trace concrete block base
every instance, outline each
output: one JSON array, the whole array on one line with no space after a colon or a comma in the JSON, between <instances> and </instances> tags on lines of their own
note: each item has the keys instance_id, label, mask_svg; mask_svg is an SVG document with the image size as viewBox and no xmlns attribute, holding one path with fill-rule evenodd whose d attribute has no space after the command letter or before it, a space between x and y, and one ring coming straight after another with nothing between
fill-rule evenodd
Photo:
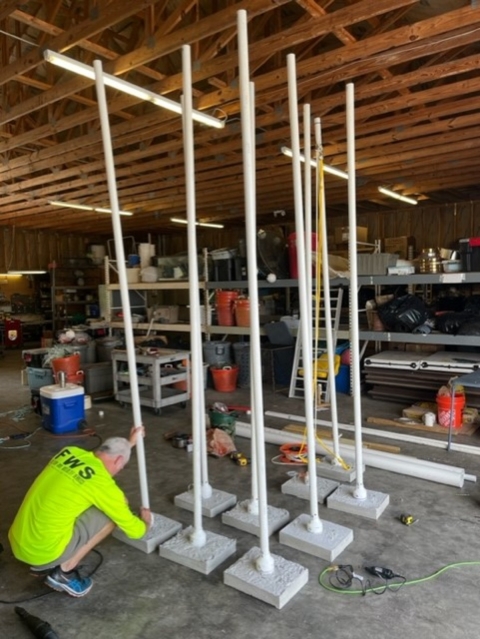
<instances>
[{"instance_id":1,"label":"concrete block base","mask_svg":"<svg viewBox=\"0 0 480 639\"><path fill-rule=\"evenodd\" d=\"M237 497L234 495L221 490L213 489L211 497L202 499L202 515L211 518L235 505L237 501ZM174 504L179 507L194 512L194 493L192 489L174 497Z\"/></svg>"},{"instance_id":2,"label":"concrete block base","mask_svg":"<svg viewBox=\"0 0 480 639\"><path fill-rule=\"evenodd\" d=\"M261 549L255 546L224 572L224 583L242 592L280 609L293 598L308 581L308 570L302 566L276 555L272 555L275 565L273 572L266 574L259 571L256 566L256 561L261 555Z\"/></svg>"},{"instance_id":3,"label":"concrete block base","mask_svg":"<svg viewBox=\"0 0 480 639\"><path fill-rule=\"evenodd\" d=\"M113 533L113 537L148 554L155 550L158 546L180 531L182 527L182 524L159 514L152 514L153 518L153 524L149 531L140 539L131 539L124 534L119 528L115 529Z\"/></svg>"},{"instance_id":4,"label":"concrete block base","mask_svg":"<svg viewBox=\"0 0 480 639\"><path fill-rule=\"evenodd\" d=\"M292 495L299 498L309 500L310 498L310 485L308 479L307 481L299 475L296 475L282 485L281 490L282 493ZM317 496L318 502L323 503L328 496L339 486L339 482L319 477L316 477L317 487Z\"/></svg>"},{"instance_id":5,"label":"concrete block base","mask_svg":"<svg viewBox=\"0 0 480 639\"><path fill-rule=\"evenodd\" d=\"M246 500L239 503L232 509L222 514L222 523L231 526L259 537L260 533L259 515L250 513L248 509L251 500ZM267 505L268 519L268 532L269 536L287 524L290 518L290 514L287 510Z\"/></svg>"},{"instance_id":6,"label":"concrete block base","mask_svg":"<svg viewBox=\"0 0 480 639\"><path fill-rule=\"evenodd\" d=\"M323 477L335 480L344 483L350 483L356 479L356 470L353 464L350 464L350 469L345 469L340 465L332 464L330 460L325 459L322 463L317 464L317 475Z\"/></svg>"},{"instance_id":7,"label":"concrete block base","mask_svg":"<svg viewBox=\"0 0 480 639\"><path fill-rule=\"evenodd\" d=\"M193 545L190 538L193 531L193 527L188 527L160 546L159 552L160 556L207 575L236 551L236 540L232 539L207 531L206 531L206 543L200 547Z\"/></svg>"},{"instance_id":8,"label":"concrete block base","mask_svg":"<svg viewBox=\"0 0 480 639\"><path fill-rule=\"evenodd\" d=\"M342 485L333 493L327 498L327 507L352 514L363 516L372 519L378 519L389 504L389 495L380 492L367 490L367 495L365 499L359 499L354 496L354 487Z\"/></svg>"},{"instance_id":9,"label":"concrete block base","mask_svg":"<svg viewBox=\"0 0 480 639\"><path fill-rule=\"evenodd\" d=\"M307 526L311 519L311 515L302 514L280 531L279 536L280 543L331 562L353 541L353 531L343 526L322 520L322 531L317 533L308 531Z\"/></svg>"}]
</instances>

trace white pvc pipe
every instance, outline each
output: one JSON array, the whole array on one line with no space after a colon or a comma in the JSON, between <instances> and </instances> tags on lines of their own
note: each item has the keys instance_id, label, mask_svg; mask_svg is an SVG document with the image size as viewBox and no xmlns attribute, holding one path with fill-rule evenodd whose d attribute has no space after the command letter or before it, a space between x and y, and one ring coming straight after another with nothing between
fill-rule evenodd
<instances>
[{"instance_id":1,"label":"white pvc pipe","mask_svg":"<svg viewBox=\"0 0 480 639\"><path fill-rule=\"evenodd\" d=\"M435 482L458 487L462 487L465 479L465 472L463 468L457 468L404 456L367 449L363 451L365 463L368 466ZM300 443L304 435L269 428L265 428L265 440L269 443L280 445L294 443ZM251 434L251 425L236 421L236 436L250 438ZM355 447L341 444L342 455L347 459L356 457ZM322 446L316 443L316 451L322 454Z\"/></svg>"},{"instance_id":2,"label":"white pvc pipe","mask_svg":"<svg viewBox=\"0 0 480 639\"><path fill-rule=\"evenodd\" d=\"M324 171L322 170L319 177L319 215L321 227L320 231L322 236L321 240L322 270L324 301L325 307L327 352L328 366L328 374L330 397L330 403L332 423L333 445L335 458L331 461L333 465L339 465L338 459L340 455L339 446L337 399L335 380L335 365L334 358L335 354L332 325L331 297L329 271L328 245L327 236L327 223L324 178ZM314 118L316 146L319 155L317 159L321 160L323 166L323 149L320 118Z\"/></svg>"},{"instance_id":3,"label":"white pvc pipe","mask_svg":"<svg viewBox=\"0 0 480 639\"><path fill-rule=\"evenodd\" d=\"M97 97L99 110L107 180L110 203L113 230L122 305L123 310L124 330L126 345L133 418L133 424L135 428L141 427L142 423L133 331L130 301L127 280L123 239L117 190L106 95L103 79L103 72L101 60L95 60L93 64L94 68ZM136 445L142 507L150 508L143 436L138 438Z\"/></svg>"},{"instance_id":4,"label":"white pvc pipe","mask_svg":"<svg viewBox=\"0 0 480 639\"><path fill-rule=\"evenodd\" d=\"M429 446L441 449L447 449L447 443L433 439L399 433L395 433L383 430L373 429L363 427L361 432L365 435L369 435L387 439ZM480 447L454 443L451 446L451 450L462 453L480 455ZM301 416L273 411L266 411L266 416L274 417L304 423L306 419ZM339 427L343 430L354 432L355 427L348 424L340 423ZM331 428L331 422L324 420L316 420L315 424Z\"/></svg>"},{"instance_id":5,"label":"white pvc pipe","mask_svg":"<svg viewBox=\"0 0 480 639\"><path fill-rule=\"evenodd\" d=\"M298 100L296 82L296 62L294 54L287 54L288 78L289 112L290 119L295 219L297 246L298 288L300 304L300 317L302 341L302 357L304 388L304 401L307 429L307 435L310 509L311 518L307 526L311 532L321 532L323 526L318 515L318 503L317 474L315 448L314 406L313 385L317 381L313 379L312 353L311 300L311 291L307 291L305 236L303 217L300 149L298 119Z\"/></svg>"},{"instance_id":6,"label":"white pvc pipe","mask_svg":"<svg viewBox=\"0 0 480 639\"><path fill-rule=\"evenodd\" d=\"M304 139L304 200L305 222L306 262L307 290L312 292L312 182L311 175L312 171L311 160L311 115L310 104L304 104L303 109ZM309 304L309 326L311 331L313 325L312 316L312 304ZM311 334L308 341L312 341Z\"/></svg>"},{"instance_id":7,"label":"white pvc pipe","mask_svg":"<svg viewBox=\"0 0 480 639\"><path fill-rule=\"evenodd\" d=\"M259 500L257 462L256 441L256 437L251 437L251 498L248 503L248 512L253 515L258 515L259 511ZM249 82L250 92L250 117L253 124L251 128L252 142L252 149L256 150L255 119L255 86L253 82ZM252 374L252 369L250 369L250 405L254 407L255 401L254 393L262 390L254 382ZM255 175L256 157L255 150L252 155L252 164L253 174ZM252 429L255 433L256 423L255 415L252 412L251 417ZM250 341L250 361L253 361L253 343ZM252 186L254 193L254 197L256 200L256 183L254 179Z\"/></svg>"},{"instance_id":8,"label":"white pvc pipe","mask_svg":"<svg viewBox=\"0 0 480 639\"><path fill-rule=\"evenodd\" d=\"M262 388L262 378L260 350L260 329L257 269L256 218L255 181L254 170L254 150L252 146L252 111L250 97L247 16L245 9L237 12L241 119L244 183L248 283L250 300L250 318L251 360L252 382L258 389ZM256 569L263 573L274 573L275 563L269 547L268 512L266 474L263 408L262 392L253 392L254 401L251 409L254 416L256 428L255 432L259 502L260 555L256 561Z\"/></svg>"},{"instance_id":9,"label":"white pvc pipe","mask_svg":"<svg viewBox=\"0 0 480 639\"><path fill-rule=\"evenodd\" d=\"M353 493L354 497L362 500L367 498L367 492L363 483L363 468L361 398L360 364L359 341L358 308L358 276L357 271L356 192L355 139L354 106L354 88L352 83L348 83L346 87L347 134L348 194L349 249L350 288L349 288L351 367L353 390L356 457L355 461L356 473L356 486Z\"/></svg>"},{"instance_id":10,"label":"white pvc pipe","mask_svg":"<svg viewBox=\"0 0 480 639\"><path fill-rule=\"evenodd\" d=\"M183 45L182 50L183 94L182 100L183 106L183 129L186 187L186 200L188 251L188 272L191 285L189 289L192 378L191 404L192 410L193 458L194 508L194 524L190 539L194 546L204 546L206 542L206 534L202 526L202 477L201 454L201 439L205 437L205 410L203 398L204 393L200 309L197 284L198 280L198 269L196 239L196 213L193 126L192 112L191 57L189 45Z\"/></svg>"}]
</instances>

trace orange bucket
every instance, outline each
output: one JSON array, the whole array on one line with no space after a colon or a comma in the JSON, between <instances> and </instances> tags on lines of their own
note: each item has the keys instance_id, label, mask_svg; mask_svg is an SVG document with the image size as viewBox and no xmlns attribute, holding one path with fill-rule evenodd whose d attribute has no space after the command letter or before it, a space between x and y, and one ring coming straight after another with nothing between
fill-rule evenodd
<instances>
[{"instance_id":1,"label":"orange bucket","mask_svg":"<svg viewBox=\"0 0 480 639\"><path fill-rule=\"evenodd\" d=\"M219 290L216 294L216 308L218 325L223 326L231 326L235 325L234 310L234 303L238 295L238 291L227 291Z\"/></svg>"},{"instance_id":2,"label":"orange bucket","mask_svg":"<svg viewBox=\"0 0 480 639\"><path fill-rule=\"evenodd\" d=\"M56 358L52 360L52 367L56 383L59 383L59 379L58 372L64 372L65 374L66 382L71 383L83 383L84 374L80 367L81 358L79 353L74 354L60 358Z\"/></svg>"},{"instance_id":3,"label":"orange bucket","mask_svg":"<svg viewBox=\"0 0 480 639\"><path fill-rule=\"evenodd\" d=\"M238 373L238 366L234 365L230 366L225 366L221 368L213 367L209 367L212 375L215 390L222 392L233 392L236 388Z\"/></svg>"},{"instance_id":4,"label":"orange bucket","mask_svg":"<svg viewBox=\"0 0 480 639\"><path fill-rule=\"evenodd\" d=\"M248 327L250 326L250 300L247 298L239 298L235 300L234 305L235 318L237 326Z\"/></svg>"},{"instance_id":5,"label":"orange bucket","mask_svg":"<svg viewBox=\"0 0 480 639\"><path fill-rule=\"evenodd\" d=\"M439 425L445 427L449 427L451 422L453 428L457 429L462 427L463 421L463 409L465 405L465 394L456 394L453 398L453 406L451 395L437 395L436 399L437 403L437 416Z\"/></svg>"}]
</instances>

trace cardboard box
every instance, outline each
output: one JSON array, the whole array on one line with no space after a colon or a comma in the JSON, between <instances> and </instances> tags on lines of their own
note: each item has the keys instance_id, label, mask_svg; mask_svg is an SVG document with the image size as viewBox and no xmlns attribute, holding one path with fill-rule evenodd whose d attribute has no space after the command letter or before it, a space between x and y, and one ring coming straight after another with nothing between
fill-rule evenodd
<instances>
[{"instance_id":1,"label":"cardboard box","mask_svg":"<svg viewBox=\"0 0 480 639\"><path fill-rule=\"evenodd\" d=\"M349 229L348 225L343 227L335 227L334 232L335 244L343 244L348 243L349 235ZM356 227L357 237L357 242L368 242L368 227Z\"/></svg>"},{"instance_id":2,"label":"cardboard box","mask_svg":"<svg viewBox=\"0 0 480 639\"><path fill-rule=\"evenodd\" d=\"M412 247L410 249L412 257L414 257L415 251L415 238L412 236L401 236L399 237L385 238L384 243L384 251L388 253L397 253L400 259L409 259L409 247Z\"/></svg>"}]
</instances>

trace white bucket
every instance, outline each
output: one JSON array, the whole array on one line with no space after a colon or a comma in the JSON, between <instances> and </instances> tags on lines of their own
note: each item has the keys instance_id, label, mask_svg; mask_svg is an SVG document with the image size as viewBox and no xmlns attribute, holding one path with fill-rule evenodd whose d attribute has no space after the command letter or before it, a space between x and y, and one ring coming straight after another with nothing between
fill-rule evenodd
<instances>
[{"instance_id":1,"label":"white bucket","mask_svg":"<svg viewBox=\"0 0 480 639\"><path fill-rule=\"evenodd\" d=\"M92 262L97 265L102 265L106 254L105 246L101 245L90 245L90 251Z\"/></svg>"},{"instance_id":2,"label":"white bucket","mask_svg":"<svg viewBox=\"0 0 480 639\"><path fill-rule=\"evenodd\" d=\"M151 259L155 254L155 245L148 243L140 243L138 248L139 248L138 252L140 257L140 265L142 269L151 266Z\"/></svg>"},{"instance_id":3,"label":"white bucket","mask_svg":"<svg viewBox=\"0 0 480 639\"><path fill-rule=\"evenodd\" d=\"M127 279L127 283L138 283L140 280L140 268L127 268L126 271Z\"/></svg>"}]
</instances>

